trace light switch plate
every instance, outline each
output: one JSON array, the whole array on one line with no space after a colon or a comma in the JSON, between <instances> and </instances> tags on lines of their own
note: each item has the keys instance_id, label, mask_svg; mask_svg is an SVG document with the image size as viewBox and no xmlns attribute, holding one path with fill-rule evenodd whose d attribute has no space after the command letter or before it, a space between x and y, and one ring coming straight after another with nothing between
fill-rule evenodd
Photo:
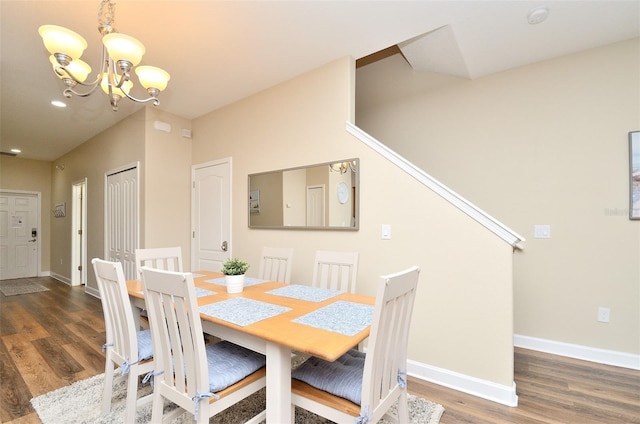
<instances>
[{"instance_id":1,"label":"light switch plate","mask_svg":"<svg viewBox=\"0 0 640 424\"><path fill-rule=\"evenodd\" d=\"M381 237L384 240L390 240L391 238L391 226L388 224L382 224Z\"/></svg>"},{"instance_id":2,"label":"light switch plate","mask_svg":"<svg viewBox=\"0 0 640 424\"><path fill-rule=\"evenodd\" d=\"M534 238L549 238L551 237L550 232L550 225L534 225Z\"/></svg>"}]
</instances>

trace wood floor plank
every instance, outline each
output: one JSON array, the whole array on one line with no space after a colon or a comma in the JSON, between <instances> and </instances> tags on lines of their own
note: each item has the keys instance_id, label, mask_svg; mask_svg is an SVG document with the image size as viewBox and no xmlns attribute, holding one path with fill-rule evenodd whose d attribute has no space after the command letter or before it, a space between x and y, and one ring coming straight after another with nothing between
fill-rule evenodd
<instances>
[{"instance_id":1,"label":"wood floor plank","mask_svg":"<svg viewBox=\"0 0 640 424\"><path fill-rule=\"evenodd\" d=\"M70 382L73 380L73 375L83 370L83 367L62 347L60 343L52 337L40 339L32 342L44 360L49 366L54 373L60 377L65 379Z\"/></svg>"},{"instance_id":2,"label":"wood floor plank","mask_svg":"<svg viewBox=\"0 0 640 424\"><path fill-rule=\"evenodd\" d=\"M36 340L50 335L43 326L31 319L31 313L25 310L21 305L17 304L11 308L11 312L7 318L15 330L16 333L29 340Z\"/></svg>"},{"instance_id":3,"label":"wood floor plank","mask_svg":"<svg viewBox=\"0 0 640 424\"><path fill-rule=\"evenodd\" d=\"M35 397L48 392L54 390L67 384L66 380L57 376L43 359L40 353L30 341L22 338L18 335L13 335L2 338L10 357L30 391L31 397Z\"/></svg>"},{"instance_id":4,"label":"wood floor plank","mask_svg":"<svg viewBox=\"0 0 640 424\"><path fill-rule=\"evenodd\" d=\"M0 421L7 422L20 417L34 412L30 403L31 393L27 385L23 379L19 371L13 362L3 340L0 341Z\"/></svg>"}]
</instances>

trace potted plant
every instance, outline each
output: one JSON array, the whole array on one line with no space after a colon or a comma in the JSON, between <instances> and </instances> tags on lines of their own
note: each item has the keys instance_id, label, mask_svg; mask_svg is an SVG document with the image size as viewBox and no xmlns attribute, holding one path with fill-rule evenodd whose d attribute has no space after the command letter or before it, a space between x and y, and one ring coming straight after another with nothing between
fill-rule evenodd
<instances>
[{"instance_id":1,"label":"potted plant","mask_svg":"<svg viewBox=\"0 0 640 424\"><path fill-rule=\"evenodd\" d=\"M244 281L246 272L249 267L248 263L237 258L229 258L222 265L221 271L225 276L227 291L230 293L239 293L243 291Z\"/></svg>"}]
</instances>

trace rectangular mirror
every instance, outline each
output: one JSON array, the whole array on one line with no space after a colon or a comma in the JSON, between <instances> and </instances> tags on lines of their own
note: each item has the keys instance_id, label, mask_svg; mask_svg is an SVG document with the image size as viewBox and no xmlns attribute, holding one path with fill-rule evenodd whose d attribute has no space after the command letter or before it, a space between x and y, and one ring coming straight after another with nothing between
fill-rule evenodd
<instances>
[{"instance_id":1,"label":"rectangular mirror","mask_svg":"<svg viewBox=\"0 0 640 424\"><path fill-rule=\"evenodd\" d=\"M336 230L358 230L359 222L359 159L355 158L300 167L248 175L249 204L248 211L248 224L250 228Z\"/></svg>"}]
</instances>

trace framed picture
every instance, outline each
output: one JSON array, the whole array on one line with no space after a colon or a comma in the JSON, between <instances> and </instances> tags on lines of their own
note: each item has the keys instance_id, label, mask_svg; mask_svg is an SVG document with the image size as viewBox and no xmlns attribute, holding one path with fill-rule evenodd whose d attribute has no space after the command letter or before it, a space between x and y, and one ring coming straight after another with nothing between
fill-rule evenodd
<instances>
[{"instance_id":1,"label":"framed picture","mask_svg":"<svg viewBox=\"0 0 640 424\"><path fill-rule=\"evenodd\" d=\"M632 219L640 219L640 131L629 132L629 147L630 169L630 195L629 218Z\"/></svg>"}]
</instances>

